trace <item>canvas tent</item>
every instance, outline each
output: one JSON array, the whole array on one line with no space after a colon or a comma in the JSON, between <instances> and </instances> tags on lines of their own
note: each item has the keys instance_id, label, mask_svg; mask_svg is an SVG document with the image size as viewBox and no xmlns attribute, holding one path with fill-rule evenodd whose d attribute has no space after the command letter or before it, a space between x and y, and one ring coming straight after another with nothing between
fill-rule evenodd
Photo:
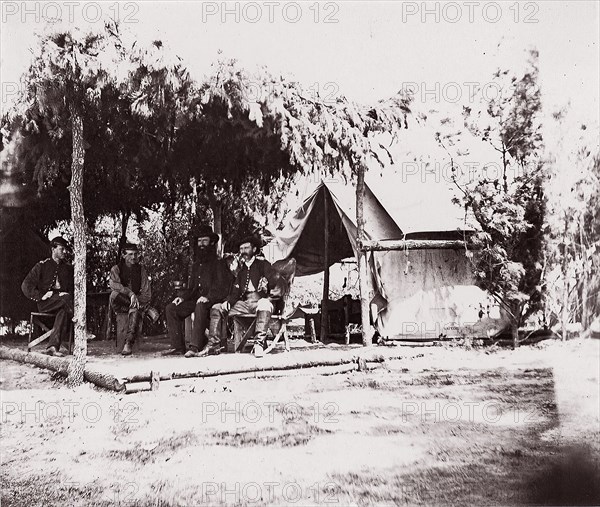
<instances>
[{"instance_id":1,"label":"canvas tent","mask_svg":"<svg viewBox=\"0 0 600 507\"><path fill-rule=\"evenodd\" d=\"M369 256L370 273L375 291L372 308L377 308L373 315L376 328L383 337L410 339L427 339L468 335L479 336L502 329L504 323L490 297L475 285L469 261L464 250L442 249L372 252ZM293 257L297 260L297 277L324 271L326 255L323 241L325 224L329 223L329 265L356 255L355 192L354 187L340 182L321 182L291 217L284 228L264 250L268 259L272 261ZM382 192L373 193L373 183L367 183L364 208L366 234L368 239L449 239L462 238L467 227L447 195L437 196L434 190L426 192L416 190L424 185L389 185L382 179L377 183ZM446 211L432 213L433 220L428 220L428 206L431 202L439 204L441 199L448 204ZM378 197L382 193L389 201L384 205Z\"/></svg>"}]
</instances>

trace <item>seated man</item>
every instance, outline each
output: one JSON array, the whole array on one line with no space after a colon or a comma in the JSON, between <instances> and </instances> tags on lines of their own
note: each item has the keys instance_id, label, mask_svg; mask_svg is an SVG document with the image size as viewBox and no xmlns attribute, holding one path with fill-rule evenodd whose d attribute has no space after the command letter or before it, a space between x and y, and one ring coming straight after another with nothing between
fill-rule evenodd
<instances>
[{"instance_id":1,"label":"seated man","mask_svg":"<svg viewBox=\"0 0 600 507\"><path fill-rule=\"evenodd\" d=\"M130 355L137 335L139 324L141 323L142 313L148 308L151 297L151 291L150 282L146 270L139 262L138 246L131 243L126 243L123 249L121 262L111 268L109 282L111 293L109 299L109 310L118 313L128 313L128 323L126 339L122 355Z\"/></svg>"},{"instance_id":2,"label":"seated man","mask_svg":"<svg viewBox=\"0 0 600 507\"><path fill-rule=\"evenodd\" d=\"M171 348L166 354L179 354L184 353L187 358L196 357L206 344L205 332L208 326L211 305L223 302L228 294L232 278L231 273L224 261L218 258L217 253L218 236L209 226L202 226L199 231L195 258L188 284L186 294L182 297L177 297L166 306L167 331L171 342ZM182 322L194 312L194 319L191 338L184 343L182 335Z\"/></svg>"},{"instance_id":3,"label":"seated man","mask_svg":"<svg viewBox=\"0 0 600 507\"><path fill-rule=\"evenodd\" d=\"M74 273L72 265L66 262L65 258L68 247L67 241L61 237L56 237L51 240L51 257L35 264L22 283L21 288L25 296L37 302L38 311L56 314L46 353L53 356L64 356L60 351L61 342L69 335L73 314Z\"/></svg>"},{"instance_id":4,"label":"seated man","mask_svg":"<svg viewBox=\"0 0 600 507\"><path fill-rule=\"evenodd\" d=\"M266 259L258 259L256 256L262 246L259 237L251 236L242 240L239 247L240 256L242 260L241 266L227 299L221 304L213 306L211 310L209 337L209 342L199 355L217 354L220 346L222 323L227 316L257 313L255 328L255 347L264 350L266 346L266 338L273 309L273 305L268 297L272 270L271 264Z\"/></svg>"}]
</instances>

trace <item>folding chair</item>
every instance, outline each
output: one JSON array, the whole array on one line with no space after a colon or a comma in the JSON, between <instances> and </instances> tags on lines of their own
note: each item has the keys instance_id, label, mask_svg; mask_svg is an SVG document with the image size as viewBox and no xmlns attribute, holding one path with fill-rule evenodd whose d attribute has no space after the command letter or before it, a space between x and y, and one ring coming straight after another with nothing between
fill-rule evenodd
<instances>
[{"instance_id":1,"label":"folding chair","mask_svg":"<svg viewBox=\"0 0 600 507\"><path fill-rule=\"evenodd\" d=\"M270 293L270 298L273 302L274 310L269 325L269 330L274 337L273 341L263 353L266 354L272 351L283 337L285 345L285 350L289 352L289 344L287 334L287 324L289 320L290 313L285 311L288 297L295 273L296 265L295 259L291 258L289 259L275 262L272 266L274 274L273 287ZM236 315L231 318L233 321L233 331L228 339L227 348L227 352L242 352L247 344L255 328L257 313L249 314ZM244 321L251 321L246 328L241 322Z\"/></svg>"},{"instance_id":2,"label":"folding chair","mask_svg":"<svg viewBox=\"0 0 600 507\"><path fill-rule=\"evenodd\" d=\"M48 339L52 332L52 328L47 325L46 324L43 319L50 319L54 320L57 314L42 312L31 312L30 317L30 326L28 340L28 352L30 352L33 347ZM72 352L73 326L70 325L68 350L70 355ZM42 329L43 333L41 336L32 340L35 329L36 326Z\"/></svg>"}]
</instances>

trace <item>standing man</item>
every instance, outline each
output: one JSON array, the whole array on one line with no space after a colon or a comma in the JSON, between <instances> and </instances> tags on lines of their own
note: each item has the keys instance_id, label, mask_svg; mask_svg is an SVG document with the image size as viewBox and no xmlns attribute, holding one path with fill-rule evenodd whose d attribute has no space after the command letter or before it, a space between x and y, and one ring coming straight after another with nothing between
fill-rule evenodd
<instances>
[{"instance_id":1,"label":"standing man","mask_svg":"<svg viewBox=\"0 0 600 507\"><path fill-rule=\"evenodd\" d=\"M205 332L208 326L211 305L223 302L229 291L232 276L224 261L219 259L217 255L217 244L219 237L209 226L202 226L199 230L195 257L185 296L176 298L166 306L165 310L167 322L167 329L171 344L171 348L165 353L174 355L184 353L186 358L197 357L206 344ZM194 320L191 338L184 341L182 335L183 321L194 312Z\"/></svg>"},{"instance_id":2,"label":"standing man","mask_svg":"<svg viewBox=\"0 0 600 507\"><path fill-rule=\"evenodd\" d=\"M148 308L151 297L150 281L145 269L139 262L139 254L138 245L131 243L126 243L123 249L122 257L119 263L111 268L109 280L111 291L109 302L109 310L118 313L128 313L128 323L126 339L122 355L130 355L132 351L132 346L136 339L143 312Z\"/></svg>"},{"instance_id":3,"label":"standing man","mask_svg":"<svg viewBox=\"0 0 600 507\"><path fill-rule=\"evenodd\" d=\"M273 310L273 305L268 297L270 281L272 277L272 266L267 260L256 257L262 246L261 239L253 235L243 239L240 244L239 249L241 260L241 266L228 297L222 304L212 306L209 335L209 342L199 355L209 355L218 353L221 338L220 334L222 322L228 315L234 317L238 315L256 312L255 337L255 345L258 353L266 348L266 335Z\"/></svg>"},{"instance_id":4,"label":"standing man","mask_svg":"<svg viewBox=\"0 0 600 507\"><path fill-rule=\"evenodd\" d=\"M37 263L28 274L22 283L21 288L25 296L37 302L39 312L55 313L55 319L46 352L48 355L62 357L63 355L60 351L61 342L68 337L73 316L74 271L72 265L66 262L66 252L69 246L65 239L59 236L51 239L51 257Z\"/></svg>"}]
</instances>

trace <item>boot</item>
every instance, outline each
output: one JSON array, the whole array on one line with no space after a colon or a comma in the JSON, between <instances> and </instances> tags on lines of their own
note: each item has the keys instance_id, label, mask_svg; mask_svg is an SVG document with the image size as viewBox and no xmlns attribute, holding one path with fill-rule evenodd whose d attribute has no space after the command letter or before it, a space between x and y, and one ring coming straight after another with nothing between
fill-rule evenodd
<instances>
[{"instance_id":1,"label":"boot","mask_svg":"<svg viewBox=\"0 0 600 507\"><path fill-rule=\"evenodd\" d=\"M131 354L131 348L138 334L138 327L142 319L139 311L134 312L129 314L129 319L127 323L127 336L125 340L125 345L123 348L123 352L125 352L125 349L128 348L130 352L122 355L127 355Z\"/></svg>"},{"instance_id":2,"label":"boot","mask_svg":"<svg viewBox=\"0 0 600 507\"><path fill-rule=\"evenodd\" d=\"M63 357L64 355L53 346L49 346L46 350L45 353L48 355L58 357Z\"/></svg>"},{"instance_id":3,"label":"boot","mask_svg":"<svg viewBox=\"0 0 600 507\"><path fill-rule=\"evenodd\" d=\"M213 345L209 342L203 349L196 353L195 354L194 356L189 356L192 357L204 357L210 355L219 355L221 351L220 344Z\"/></svg>"},{"instance_id":4,"label":"boot","mask_svg":"<svg viewBox=\"0 0 600 507\"><path fill-rule=\"evenodd\" d=\"M221 339L221 327L223 317L219 309L213 308L210 313L209 333L208 342L194 357L203 357L209 355L218 355L221 349L220 345Z\"/></svg>"},{"instance_id":5,"label":"boot","mask_svg":"<svg viewBox=\"0 0 600 507\"><path fill-rule=\"evenodd\" d=\"M268 332L271 316L271 312L265 311L258 311L256 320L255 329L255 342L253 352L256 357L260 357L264 355L264 351L267 347L267 330Z\"/></svg>"},{"instance_id":6,"label":"boot","mask_svg":"<svg viewBox=\"0 0 600 507\"><path fill-rule=\"evenodd\" d=\"M130 340L126 340L123 349L121 353L124 356L133 354L132 353L132 348Z\"/></svg>"}]
</instances>

